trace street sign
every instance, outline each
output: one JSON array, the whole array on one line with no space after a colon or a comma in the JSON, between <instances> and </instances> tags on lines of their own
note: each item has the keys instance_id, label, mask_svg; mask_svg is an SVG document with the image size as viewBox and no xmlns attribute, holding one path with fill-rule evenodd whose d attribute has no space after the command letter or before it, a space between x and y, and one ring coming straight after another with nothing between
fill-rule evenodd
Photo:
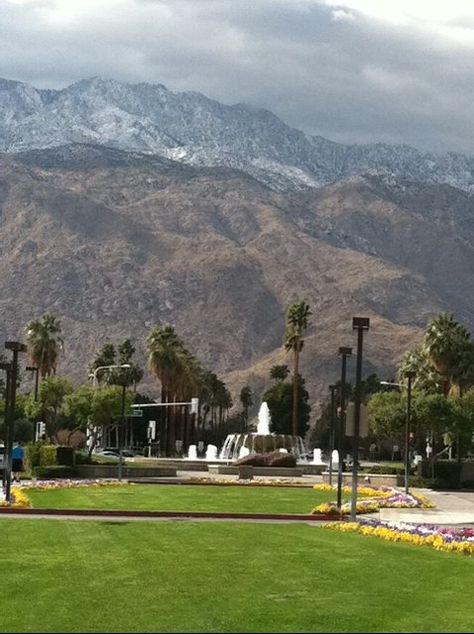
<instances>
[{"instance_id":1,"label":"street sign","mask_svg":"<svg viewBox=\"0 0 474 634\"><path fill-rule=\"evenodd\" d=\"M132 410L130 414L131 417L143 417L143 410L141 409L132 409Z\"/></svg>"}]
</instances>

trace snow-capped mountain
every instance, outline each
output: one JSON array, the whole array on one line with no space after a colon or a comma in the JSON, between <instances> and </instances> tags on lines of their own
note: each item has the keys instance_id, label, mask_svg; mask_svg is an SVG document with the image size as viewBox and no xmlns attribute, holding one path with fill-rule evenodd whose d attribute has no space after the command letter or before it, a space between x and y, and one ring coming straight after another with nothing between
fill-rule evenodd
<instances>
[{"instance_id":1,"label":"snow-capped mountain","mask_svg":"<svg viewBox=\"0 0 474 634\"><path fill-rule=\"evenodd\" d=\"M204 166L227 166L243 171L276 190L286 191L318 187L352 175L371 173L391 174L429 183L445 183L467 191L474 190L474 158L454 153L439 155L424 153L405 145L346 145L335 143L321 137L308 135L287 125L268 110L257 109L243 104L225 105L196 92L173 93L161 84L125 84L111 80L93 78L79 81L61 90L40 90L24 83L0 79L0 151L14 153L75 143L90 143L109 146L123 150L157 155L183 163Z\"/></svg>"}]
</instances>

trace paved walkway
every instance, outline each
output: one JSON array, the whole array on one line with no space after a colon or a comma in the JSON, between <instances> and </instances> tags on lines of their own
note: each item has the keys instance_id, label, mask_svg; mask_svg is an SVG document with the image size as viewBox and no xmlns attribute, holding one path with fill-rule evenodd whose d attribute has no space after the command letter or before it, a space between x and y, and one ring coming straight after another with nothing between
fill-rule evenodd
<instances>
[{"instance_id":1,"label":"paved walkway","mask_svg":"<svg viewBox=\"0 0 474 634\"><path fill-rule=\"evenodd\" d=\"M474 492L448 491L435 491L423 489L413 489L414 493L418 492L428 498L436 507L432 509L401 509L391 508L381 509L378 515L381 520L390 521L401 521L419 524L436 524L450 526L469 526L474 525Z\"/></svg>"}]
</instances>

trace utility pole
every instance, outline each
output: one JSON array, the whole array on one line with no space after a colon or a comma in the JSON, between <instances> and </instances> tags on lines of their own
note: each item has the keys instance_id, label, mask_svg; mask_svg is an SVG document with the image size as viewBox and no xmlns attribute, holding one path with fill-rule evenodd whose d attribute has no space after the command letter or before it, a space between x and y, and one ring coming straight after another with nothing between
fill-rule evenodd
<instances>
[{"instance_id":1,"label":"utility pole","mask_svg":"<svg viewBox=\"0 0 474 634\"><path fill-rule=\"evenodd\" d=\"M341 509L342 503L342 488L343 472L342 470L343 460L342 456L344 447L345 425L345 415L346 417L345 406L346 374L346 361L348 356L352 355L352 348L346 347L340 347L338 351L342 358L341 371L340 400L340 414L339 423L338 446L338 453L339 457L338 468L337 497L337 505L338 509Z\"/></svg>"},{"instance_id":2,"label":"utility pole","mask_svg":"<svg viewBox=\"0 0 474 634\"><path fill-rule=\"evenodd\" d=\"M6 341L5 348L12 351L12 358L10 374L10 388L8 394L8 409L6 412L6 432L5 455L5 469L6 473L5 484L5 498L8 504L11 502L12 449L13 444L14 424L16 397L16 391L18 375L18 356L19 352L26 352L27 347L23 344L15 341Z\"/></svg>"},{"instance_id":3,"label":"utility pole","mask_svg":"<svg viewBox=\"0 0 474 634\"><path fill-rule=\"evenodd\" d=\"M368 331L370 326L370 320L367 318L353 317L353 329L357 331L357 347L356 370L356 378L354 408L354 426L353 449L352 484L351 507L351 520L356 522L357 493L358 475L359 441L360 427L361 391L362 365L363 345L363 335L364 331Z\"/></svg>"},{"instance_id":4,"label":"utility pole","mask_svg":"<svg viewBox=\"0 0 474 634\"><path fill-rule=\"evenodd\" d=\"M335 413L335 397L336 385L330 385L329 388L331 395L331 406L330 431L329 454L329 485L332 486L332 470L333 472L332 454L334 449L335 439L335 432L336 418Z\"/></svg>"}]
</instances>

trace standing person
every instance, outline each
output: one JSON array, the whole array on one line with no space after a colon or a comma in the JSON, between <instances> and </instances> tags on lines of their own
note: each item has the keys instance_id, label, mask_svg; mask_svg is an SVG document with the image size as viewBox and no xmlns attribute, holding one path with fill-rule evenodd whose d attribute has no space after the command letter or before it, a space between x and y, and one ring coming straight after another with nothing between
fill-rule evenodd
<instances>
[{"instance_id":1,"label":"standing person","mask_svg":"<svg viewBox=\"0 0 474 634\"><path fill-rule=\"evenodd\" d=\"M12 477L13 481L20 482L20 478L21 474L24 470L24 449L21 442L18 442L16 446L12 449Z\"/></svg>"}]
</instances>

